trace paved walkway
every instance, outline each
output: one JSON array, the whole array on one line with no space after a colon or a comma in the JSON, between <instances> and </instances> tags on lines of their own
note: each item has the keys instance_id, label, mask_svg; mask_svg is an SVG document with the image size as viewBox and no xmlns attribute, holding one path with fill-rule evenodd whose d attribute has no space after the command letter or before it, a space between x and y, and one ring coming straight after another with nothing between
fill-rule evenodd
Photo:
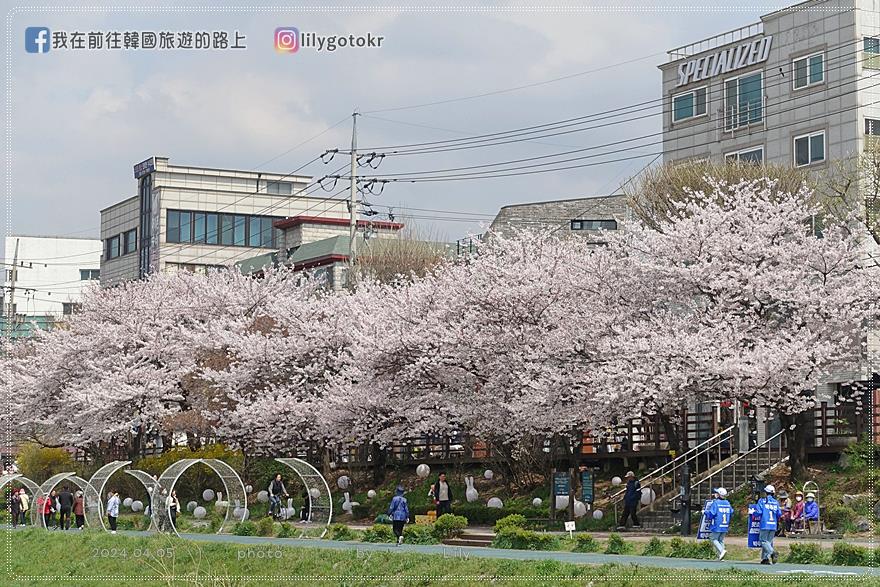
<instances>
[{"instance_id":1,"label":"paved walkway","mask_svg":"<svg viewBox=\"0 0 880 587\"><path fill-rule=\"evenodd\" d=\"M608 563L682 570L729 569L749 570L778 575L790 575L794 574L854 576L864 575L880 577L880 568L864 567L847 567L824 565L798 565L782 563L770 566L747 562L729 561L720 562L703 560L627 555L613 555L548 551L531 551L489 548L436 545L405 545L398 547L391 544L380 544L312 539L297 539L208 534L181 534L183 538L195 541L255 546L270 545L348 550L361 554L372 552L414 553L452 557L508 559L523 560L555 560L566 563L599 565ZM130 535L147 535L145 532L125 531Z\"/></svg>"}]
</instances>

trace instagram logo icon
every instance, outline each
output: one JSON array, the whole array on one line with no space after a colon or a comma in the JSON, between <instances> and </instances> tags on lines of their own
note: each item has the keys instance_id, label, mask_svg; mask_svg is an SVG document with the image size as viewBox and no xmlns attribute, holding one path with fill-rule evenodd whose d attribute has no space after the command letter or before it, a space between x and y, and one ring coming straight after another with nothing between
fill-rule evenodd
<instances>
[{"instance_id":1,"label":"instagram logo icon","mask_svg":"<svg viewBox=\"0 0 880 587\"><path fill-rule=\"evenodd\" d=\"M299 38L299 29L292 27L280 27L275 29L274 38L275 49L279 52L294 53L298 51L300 47Z\"/></svg>"}]
</instances>

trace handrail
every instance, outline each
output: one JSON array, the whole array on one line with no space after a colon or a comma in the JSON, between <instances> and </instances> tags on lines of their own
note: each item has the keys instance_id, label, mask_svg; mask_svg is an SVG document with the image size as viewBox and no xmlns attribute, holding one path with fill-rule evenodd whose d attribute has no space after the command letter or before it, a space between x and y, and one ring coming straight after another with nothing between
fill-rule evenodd
<instances>
[{"instance_id":1,"label":"handrail","mask_svg":"<svg viewBox=\"0 0 880 587\"><path fill-rule=\"evenodd\" d=\"M661 477L669 473L677 467L676 463L682 459L686 462L696 457L703 447L708 443L717 442L703 451L711 449L718 445L717 441L724 440L727 434L737 426L732 425L671 460L640 479L640 483L644 483L657 477ZM625 493L626 489L624 488L608 497L611 502L617 502L619 497Z\"/></svg>"},{"instance_id":2,"label":"handrail","mask_svg":"<svg viewBox=\"0 0 880 587\"><path fill-rule=\"evenodd\" d=\"M748 451L740 454L722 467L705 476L691 486L691 494L694 495L693 490L697 488L729 468L734 466L734 478L733 487L727 488L729 492L736 490L746 482L749 476L748 465L748 460L746 463L746 470L744 473L744 479L739 483L736 482L736 464L742 460L759 451L766 448L768 456L768 464L769 468L774 467L787 459L787 457L778 459L775 463L769 458L771 453L772 448L770 444L784 435L785 431L784 429ZM782 443L780 443L778 455L782 455ZM758 468L756 465L756 473Z\"/></svg>"}]
</instances>

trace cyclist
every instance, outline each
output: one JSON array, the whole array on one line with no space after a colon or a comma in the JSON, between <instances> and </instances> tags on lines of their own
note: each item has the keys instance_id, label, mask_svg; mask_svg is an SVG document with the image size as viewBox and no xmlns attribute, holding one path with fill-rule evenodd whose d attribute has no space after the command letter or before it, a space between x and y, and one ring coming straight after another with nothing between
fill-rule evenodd
<instances>
[{"instance_id":1,"label":"cyclist","mask_svg":"<svg viewBox=\"0 0 880 587\"><path fill-rule=\"evenodd\" d=\"M267 515L278 517L281 512L281 503L282 498L287 498L289 495L283 482L281 473L277 473L269 485L268 490L270 505Z\"/></svg>"}]
</instances>

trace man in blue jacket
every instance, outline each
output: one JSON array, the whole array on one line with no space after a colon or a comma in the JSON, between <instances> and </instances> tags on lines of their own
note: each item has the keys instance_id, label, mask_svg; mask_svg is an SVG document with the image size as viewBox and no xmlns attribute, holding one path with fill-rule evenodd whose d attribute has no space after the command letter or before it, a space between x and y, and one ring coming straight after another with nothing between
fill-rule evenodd
<instances>
[{"instance_id":1,"label":"man in blue jacket","mask_svg":"<svg viewBox=\"0 0 880 587\"><path fill-rule=\"evenodd\" d=\"M640 504L641 494L641 489L640 484L633 471L626 472L626 487L624 497L624 507L622 520L618 526L625 528L628 517L631 517L633 524L633 528L641 528L637 514L637 510Z\"/></svg>"},{"instance_id":2,"label":"man in blue jacket","mask_svg":"<svg viewBox=\"0 0 880 587\"><path fill-rule=\"evenodd\" d=\"M726 554L726 550L724 546L724 538L729 529L730 524L733 513L733 508L726 498L727 494L727 489L720 487L714 491L715 497L706 509L704 513L708 525L708 529L710 534L709 538L718 555L718 560L723 560Z\"/></svg>"},{"instance_id":3,"label":"man in blue jacket","mask_svg":"<svg viewBox=\"0 0 880 587\"><path fill-rule=\"evenodd\" d=\"M754 519L760 520L759 533L759 538L761 542L762 554L761 564L775 564L778 556L773 547L773 541L778 525L779 517L781 513L778 501L774 498L775 492L775 486L768 484L764 489L766 496L758 501L755 508L750 511Z\"/></svg>"},{"instance_id":4,"label":"man in blue jacket","mask_svg":"<svg viewBox=\"0 0 880 587\"><path fill-rule=\"evenodd\" d=\"M392 500L388 509L388 515L392 518L393 531L397 539L397 546L403 544L403 535L404 527L409 518L408 502L404 495L405 491L403 485L398 485L395 495Z\"/></svg>"}]
</instances>

